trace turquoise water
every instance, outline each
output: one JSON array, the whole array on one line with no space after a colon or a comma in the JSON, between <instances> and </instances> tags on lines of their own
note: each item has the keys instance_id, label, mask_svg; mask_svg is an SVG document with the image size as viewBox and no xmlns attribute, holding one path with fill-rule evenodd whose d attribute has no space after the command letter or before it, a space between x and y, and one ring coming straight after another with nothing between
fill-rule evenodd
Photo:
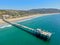
<instances>
[{"instance_id":1,"label":"turquoise water","mask_svg":"<svg viewBox=\"0 0 60 45\"><path fill-rule=\"evenodd\" d=\"M59 36L60 32L60 14L54 14L56 15L52 15L41 17L40 17L30 20L22 22L19 22L19 24L23 24L32 28L37 29L35 28L40 28L50 32L53 33L53 34L50 40L48 41L44 41L38 38L37 38L34 36L24 31L13 26L8 27L4 28L0 28L0 45L60 45L60 34Z\"/></svg>"}]
</instances>

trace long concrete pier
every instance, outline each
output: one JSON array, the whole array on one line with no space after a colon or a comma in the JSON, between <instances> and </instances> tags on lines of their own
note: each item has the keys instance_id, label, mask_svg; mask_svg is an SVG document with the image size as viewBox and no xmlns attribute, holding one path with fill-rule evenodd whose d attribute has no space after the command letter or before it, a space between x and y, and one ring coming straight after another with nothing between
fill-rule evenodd
<instances>
[{"instance_id":1,"label":"long concrete pier","mask_svg":"<svg viewBox=\"0 0 60 45\"><path fill-rule=\"evenodd\" d=\"M6 20L4 16L2 17L3 21L6 21L4 22L8 23L20 29L22 29L22 30L27 32L35 36L44 40L49 40L52 34L53 33L47 32L46 32L40 29L36 29L30 28L26 26L19 24L10 22Z\"/></svg>"}]
</instances>

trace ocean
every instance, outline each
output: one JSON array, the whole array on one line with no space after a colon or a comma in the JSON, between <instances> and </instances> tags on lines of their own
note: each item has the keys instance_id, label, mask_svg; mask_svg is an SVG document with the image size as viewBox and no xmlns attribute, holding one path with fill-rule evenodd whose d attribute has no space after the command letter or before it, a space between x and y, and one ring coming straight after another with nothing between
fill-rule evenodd
<instances>
[{"instance_id":1,"label":"ocean","mask_svg":"<svg viewBox=\"0 0 60 45\"><path fill-rule=\"evenodd\" d=\"M21 22L18 22L16 23L21 24L27 26L31 28L38 29L36 28L43 29L44 30L52 33L52 35L49 41L45 41L34 36L26 32L21 29L19 29L11 25L8 25L0 26L0 45L60 45L60 34L59 36L60 32L60 14L54 14L45 16L34 18L33 19Z\"/></svg>"}]
</instances>

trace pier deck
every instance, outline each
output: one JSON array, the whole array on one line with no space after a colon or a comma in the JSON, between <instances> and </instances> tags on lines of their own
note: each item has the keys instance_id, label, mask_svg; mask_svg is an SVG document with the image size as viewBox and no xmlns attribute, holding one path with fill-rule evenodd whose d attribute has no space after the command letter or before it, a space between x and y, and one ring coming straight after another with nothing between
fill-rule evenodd
<instances>
[{"instance_id":1,"label":"pier deck","mask_svg":"<svg viewBox=\"0 0 60 45\"><path fill-rule=\"evenodd\" d=\"M8 21L4 18L2 18L4 22L5 21L7 23L8 23L20 29L22 29L27 32L32 34L39 38L46 40L50 39L50 38L52 34L52 33L44 31L40 29L36 29L30 28L26 26L20 24L14 23L12 23Z\"/></svg>"}]
</instances>

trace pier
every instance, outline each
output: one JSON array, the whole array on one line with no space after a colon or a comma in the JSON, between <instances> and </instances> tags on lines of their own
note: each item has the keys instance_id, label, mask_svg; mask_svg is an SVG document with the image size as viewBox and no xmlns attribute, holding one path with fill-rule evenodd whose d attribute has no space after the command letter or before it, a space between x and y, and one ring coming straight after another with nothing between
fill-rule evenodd
<instances>
[{"instance_id":1,"label":"pier","mask_svg":"<svg viewBox=\"0 0 60 45\"><path fill-rule=\"evenodd\" d=\"M24 31L25 31L41 39L45 40L49 40L51 37L52 33L44 31L45 30L38 29L34 29L20 24L10 22L6 20L4 16L2 16L3 21L16 27L23 30Z\"/></svg>"}]
</instances>

